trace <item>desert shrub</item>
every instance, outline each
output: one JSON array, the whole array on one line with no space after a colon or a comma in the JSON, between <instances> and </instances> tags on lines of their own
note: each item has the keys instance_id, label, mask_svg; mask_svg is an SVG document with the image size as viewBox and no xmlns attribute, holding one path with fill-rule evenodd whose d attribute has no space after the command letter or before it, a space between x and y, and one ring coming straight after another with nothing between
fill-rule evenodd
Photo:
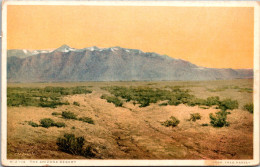
<instances>
[{"instance_id":1,"label":"desert shrub","mask_svg":"<svg viewBox=\"0 0 260 167\"><path fill-rule=\"evenodd\" d=\"M209 97L206 99L204 104L207 106L219 105L220 101L219 97L217 96L212 96L214 97Z\"/></svg>"},{"instance_id":2,"label":"desert shrub","mask_svg":"<svg viewBox=\"0 0 260 167\"><path fill-rule=\"evenodd\" d=\"M169 104L167 103L163 103L159 104L159 106L167 106Z\"/></svg>"},{"instance_id":3,"label":"desert shrub","mask_svg":"<svg viewBox=\"0 0 260 167\"><path fill-rule=\"evenodd\" d=\"M190 118L189 121L191 121L195 122L196 120L200 120L201 119L201 115L198 113L193 113L195 114L190 114Z\"/></svg>"},{"instance_id":4,"label":"desert shrub","mask_svg":"<svg viewBox=\"0 0 260 167\"><path fill-rule=\"evenodd\" d=\"M229 126L229 123L225 120L227 120L227 112L225 111L220 111L214 114L210 113L209 116L211 121L210 122L213 127L218 127Z\"/></svg>"},{"instance_id":5,"label":"desert shrub","mask_svg":"<svg viewBox=\"0 0 260 167\"><path fill-rule=\"evenodd\" d=\"M90 124L94 124L94 120L93 122L92 118L86 117L82 117L77 120L82 121Z\"/></svg>"},{"instance_id":6,"label":"desert shrub","mask_svg":"<svg viewBox=\"0 0 260 167\"><path fill-rule=\"evenodd\" d=\"M58 127L58 128L67 126L64 124L66 123L60 122L56 122L52 125L57 127Z\"/></svg>"},{"instance_id":7,"label":"desert shrub","mask_svg":"<svg viewBox=\"0 0 260 167\"><path fill-rule=\"evenodd\" d=\"M75 101L74 100L73 105L78 106L79 106L81 105L77 102Z\"/></svg>"},{"instance_id":8,"label":"desert shrub","mask_svg":"<svg viewBox=\"0 0 260 167\"><path fill-rule=\"evenodd\" d=\"M41 126L47 128L52 127L50 126L54 126L55 122L50 118L43 118L45 119L41 119L40 122Z\"/></svg>"},{"instance_id":9,"label":"desert shrub","mask_svg":"<svg viewBox=\"0 0 260 167\"><path fill-rule=\"evenodd\" d=\"M75 135L73 134L66 134L68 133L64 134L64 137L59 137L57 140L56 144L58 145L58 149L64 152L66 152L75 155L81 155L87 157L94 157L95 155L92 150L91 146L87 146L84 150L84 144L85 140L84 137L75 137Z\"/></svg>"},{"instance_id":10,"label":"desert shrub","mask_svg":"<svg viewBox=\"0 0 260 167\"><path fill-rule=\"evenodd\" d=\"M53 112L52 115L56 116L57 115L61 115L61 113L55 112Z\"/></svg>"},{"instance_id":11,"label":"desert shrub","mask_svg":"<svg viewBox=\"0 0 260 167\"><path fill-rule=\"evenodd\" d=\"M200 125L202 126L209 126L209 124L205 123L203 124Z\"/></svg>"},{"instance_id":12,"label":"desert shrub","mask_svg":"<svg viewBox=\"0 0 260 167\"><path fill-rule=\"evenodd\" d=\"M27 123L33 127L37 127L40 126L36 123L32 121L30 121Z\"/></svg>"},{"instance_id":13,"label":"desert shrub","mask_svg":"<svg viewBox=\"0 0 260 167\"><path fill-rule=\"evenodd\" d=\"M174 127L176 127L180 122L176 117L172 116L171 115L170 120L167 120L161 124L165 126L167 127L171 127L169 126Z\"/></svg>"},{"instance_id":14,"label":"desert shrub","mask_svg":"<svg viewBox=\"0 0 260 167\"><path fill-rule=\"evenodd\" d=\"M112 103L117 107L121 107L123 104L123 102L118 98L114 96L103 95L102 94L101 99L106 99L108 103Z\"/></svg>"},{"instance_id":15,"label":"desert shrub","mask_svg":"<svg viewBox=\"0 0 260 167\"><path fill-rule=\"evenodd\" d=\"M220 100L219 109L221 109L223 111L237 109L238 107L238 101L237 100L225 99L221 101Z\"/></svg>"},{"instance_id":16,"label":"desert shrub","mask_svg":"<svg viewBox=\"0 0 260 167\"><path fill-rule=\"evenodd\" d=\"M248 103L250 104L245 104L243 108L245 110L250 111L248 112L253 113L254 107L253 103Z\"/></svg>"},{"instance_id":17,"label":"desert shrub","mask_svg":"<svg viewBox=\"0 0 260 167\"><path fill-rule=\"evenodd\" d=\"M75 114L73 112L67 111L63 111L61 115L62 115L63 118L68 119L77 119Z\"/></svg>"},{"instance_id":18,"label":"desert shrub","mask_svg":"<svg viewBox=\"0 0 260 167\"><path fill-rule=\"evenodd\" d=\"M71 129L76 129L74 125Z\"/></svg>"}]
</instances>

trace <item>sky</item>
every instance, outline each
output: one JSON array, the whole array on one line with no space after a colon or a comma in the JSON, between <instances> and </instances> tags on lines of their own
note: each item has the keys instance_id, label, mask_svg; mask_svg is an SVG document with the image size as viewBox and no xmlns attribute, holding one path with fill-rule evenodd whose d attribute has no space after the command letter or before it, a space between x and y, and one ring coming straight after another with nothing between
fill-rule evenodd
<instances>
[{"instance_id":1,"label":"sky","mask_svg":"<svg viewBox=\"0 0 260 167\"><path fill-rule=\"evenodd\" d=\"M200 66L214 68L253 68L254 34L254 9L249 7L190 7L128 6L46 6L39 5L27 6L21 6L9 5L7 9L7 49L52 49L57 48L64 44L74 48L82 48L94 46L105 47L119 46L124 48L139 49L145 52L154 52L189 61Z\"/></svg>"}]
</instances>

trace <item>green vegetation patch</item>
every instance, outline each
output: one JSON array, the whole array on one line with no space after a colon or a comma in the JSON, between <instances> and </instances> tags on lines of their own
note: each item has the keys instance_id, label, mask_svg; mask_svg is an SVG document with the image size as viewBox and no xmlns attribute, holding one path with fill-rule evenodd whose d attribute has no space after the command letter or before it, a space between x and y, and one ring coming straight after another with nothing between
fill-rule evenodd
<instances>
[{"instance_id":1,"label":"green vegetation patch","mask_svg":"<svg viewBox=\"0 0 260 167\"><path fill-rule=\"evenodd\" d=\"M140 104L139 107L144 107L148 106L152 103L156 103L160 101L167 101L167 103L162 103L158 105L162 106L169 105L174 105L176 106L180 104L185 104L189 106L206 106L210 107L215 105L219 108L224 111L228 109L232 110L238 108L238 103L236 100L226 99L222 100L222 102L218 96L209 97L206 99L202 99L198 98L191 94L189 89L182 89L177 86L171 87L167 86L167 89L162 89L147 87L148 86L132 87L109 86L111 87L103 87L102 89L106 90L113 95L112 96L106 95L102 95L101 98L106 100L111 103L113 103L117 106L122 106L123 102L119 99L123 99L127 102L131 101L135 104Z\"/></svg>"},{"instance_id":2,"label":"green vegetation patch","mask_svg":"<svg viewBox=\"0 0 260 167\"><path fill-rule=\"evenodd\" d=\"M40 126L36 123L32 121L30 121L27 123L33 127L37 127Z\"/></svg>"},{"instance_id":3,"label":"green vegetation patch","mask_svg":"<svg viewBox=\"0 0 260 167\"><path fill-rule=\"evenodd\" d=\"M164 126L169 127L176 127L180 122L176 117L172 116L171 115L170 119L165 121L166 122L160 123Z\"/></svg>"},{"instance_id":4,"label":"green vegetation patch","mask_svg":"<svg viewBox=\"0 0 260 167\"><path fill-rule=\"evenodd\" d=\"M76 121L77 117L73 112L67 111L63 111L61 115L62 115L62 118L67 119L75 119Z\"/></svg>"},{"instance_id":5,"label":"green vegetation patch","mask_svg":"<svg viewBox=\"0 0 260 167\"><path fill-rule=\"evenodd\" d=\"M82 117L77 120L82 121L90 124L94 124L94 122L92 118L88 117Z\"/></svg>"},{"instance_id":6,"label":"green vegetation patch","mask_svg":"<svg viewBox=\"0 0 260 167\"><path fill-rule=\"evenodd\" d=\"M102 95L101 98L102 99L106 99L108 103L112 103L117 107L122 107L123 103L118 97L106 95Z\"/></svg>"},{"instance_id":7,"label":"green vegetation patch","mask_svg":"<svg viewBox=\"0 0 260 167\"><path fill-rule=\"evenodd\" d=\"M64 88L66 87L54 87L48 86L44 88L30 88L12 87L8 87L7 90L7 105L10 106L30 106L43 107L56 108L57 106L64 105L69 105L68 101L64 101L63 102L62 97L67 95L82 94L92 93L92 91L87 89L88 88L84 86L70 87Z\"/></svg>"},{"instance_id":8,"label":"green vegetation patch","mask_svg":"<svg viewBox=\"0 0 260 167\"><path fill-rule=\"evenodd\" d=\"M195 122L196 120L200 120L201 119L201 115L198 113L192 113L194 114L190 114L190 118L189 121L191 121Z\"/></svg>"},{"instance_id":9,"label":"green vegetation patch","mask_svg":"<svg viewBox=\"0 0 260 167\"><path fill-rule=\"evenodd\" d=\"M53 112L52 115L57 116L57 115L61 115L61 113L55 112Z\"/></svg>"},{"instance_id":10,"label":"green vegetation patch","mask_svg":"<svg viewBox=\"0 0 260 167\"><path fill-rule=\"evenodd\" d=\"M60 127L64 127L66 126L65 123L61 122L56 122L50 118L45 118L40 120L40 125L34 122L30 121L27 123L33 127L45 127L43 128L55 127L53 126L60 128Z\"/></svg>"},{"instance_id":11,"label":"green vegetation patch","mask_svg":"<svg viewBox=\"0 0 260 167\"><path fill-rule=\"evenodd\" d=\"M95 155L91 146L89 145L85 147L84 148L85 141L84 137L75 137L75 135L74 134L70 134L66 133L63 137L59 137L57 140L56 144L58 145L58 149L61 151L71 154L75 155L79 155L87 157L94 157Z\"/></svg>"},{"instance_id":12,"label":"green vegetation patch","mask_svg":"<svg viewBox=\"0 0 260 167\"><path fill-rule=\"evenodd\" d=\"M144 86L136 87L125 87L115 86L112 86L108 87L103 87L102 89L106 90L113 95L118 98L119 97L123 99L127 102L131 101L135 104L140 104L139 107L145 107L150 105L150 103L155 103L159 101L161 101L168 100L168 104L171 105L178 105L178 104L187 102L194 97L193 95L189 94L189 90L183 90L179 88L174 88L171 90L166 90ZM106 98L107 96L108 95L101 97L102 98Z\"/></svg>"},{"instance_id":13,"label":"green vegetation patch","mask_svg":"<svg viewBox=\"0 0 260 167\"><path fill-rule=\"evenodd\" d=\"M239 105L238 106L238 101L237 100L225 99L221 101L220 100L218 107L220 109L223 111L237 109Z\"/></svg>"},{"instance_id":14,"label":"green vegetation patch","mask_svg":"<svg viewBox=\"0 0 260 167\"><path fill-rule=\"evenodd\" d=\"M74 100L73 105L78 106L79 106L81 105L77 102L75 101Z\"/></svg>"},{"instance_id":15,"label":"green vegetation patch","mask_svg":"<svg viewBox=\"0 0 260 167\"><path fill-rule=\"evenodd\" d=\"M245 104L243 107L243 109L249 111L251 113L253 113L254 109L254 107L253 103L248 103L250 104Z\"/></svg>"},{"instance_id":16,"label":"green vegetation patch","mask_svg":"<svg viewBox=\"0 0 260 167\"><path fill-rule=\"evenodd\" d=\"M227 114L229 114L225 111L218 111L220 112L216 112L215 114L210 113L209 115L210 119L210 124L214 127L220 127L229 126L229 123L225 120L227 120Z\"/></svg>"}]
</instances>

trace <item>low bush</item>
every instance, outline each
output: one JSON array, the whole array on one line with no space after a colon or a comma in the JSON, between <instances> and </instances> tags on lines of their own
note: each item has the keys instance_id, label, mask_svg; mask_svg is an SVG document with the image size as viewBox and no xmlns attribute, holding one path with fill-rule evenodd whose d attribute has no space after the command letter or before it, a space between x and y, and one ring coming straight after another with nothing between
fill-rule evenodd
<instances>
[{"instance_id":1,"label":"low bush","mask_svg":"<svg viewBox=\"0 0 260 167\"><path fill-rule=\"evenodd\" d=\"M63 118L68 119L77 119L77 117L73 112L67 111L63 111L61 115L62 115Z\"/></svg>"},{"instance_id":2,"label":"low bush","mask_svg":"<svg viewBox=\"0 0 260 167\"><path fill-rule=\"evenodd\" d=\"M50 118L43 118L45 119L41 119L40 122L41 126L47 128L51 127L52 125L53 127L55 122Z\"/></svg>"},{"instance_id":3,"label":"low bush","mask_svg":"<svg viewBox=\"0 0 260 167\"><path fill-rule=\"evenodd\" d=\"M161 124L165 126L167 127L171 127L169 126L174 127L176 127L180 122L176 117L172 116L171 115L170 120L167 120Z\"/></svg>"},{"instance_id":4,"label":"low bush","mask_svg":"<svg viewBox=\"0 0 260 167\"><path fill-rule=\"evenodd\" d=\"M208 97L205 101L205 105L210 107L211 106L215 105L219 105L220 101L220 98L218 96L214 96L212 97Z\"/></svg>"},{"instance_id":5,"label":"low bush","mask_svg":"<svg viewBox=\"0 0 260 167\"><path fill-rule=\"evenodd\" d=\"M225 120L227 120L227 114L229 114L225 111L220 111L214 114L210 113L209 116L211 121L210 122L213 127L220 127L229 126L229 123Z\"/></svg>"},{"instance_id":6,"label":"low bush","mask_svg":"<svg viewBox=\"0 0 260 167\"><path fill-rule=\"evenodd\" d=\"M167 103L163 103L159 104L159 106L167 106L169 104Z\"/></svg>"},{"instance_id":7,"label":"low bush","mask_svg":"<svg viewBox=\"0 0 260 167\"><path fill-rule=\"evenodd\" d=\"M203 124L200 125L202 126L209 126L209 124L205 123Z\"/></svg>"},{"instance_id":8,"label":"low bush","mask_svg":"<svg viewBox=\"0 0 260 167\"><path fill-rule=\"evenodd\" d=\"M39 125L37 123L30 121L27 123L33 127L38 127Z\"/></svg>"},{"instance_id":9,"label":"low bush","mask_svg":"<svg viewBox=\"0 0 260 167\"><path fill-rule=\"evenodd\" d=\"M59 137L57 140L56 144L58 145L58 149L64 152L66 152L75 155L81 155L87 157L94 157L95 155L92 150L92 147L90 146L86 146L88 147L84 148L84 144L85 140L84 137L75 137L75 135L73 134L66 134L68 133L64 134L64 137Z\"/></svg>"},{"instance_id":10,"label":"low bush","mask_svg":"<svg viewBox=\"0 0 260 167\"><path fill-rule=\"evenodd\" d=\"M61 122L57 122L52 125L55 126L59 128L61 127L65 127L66 126L65 123Z\"/></svg>"},{"instance_id":11,"label":"low bush","mask_svg":"<svg viewBox=\"0 0 260 167\"><path fill-rule=\"evenodd\" d=\"M82 117L77 120L82 121L90 124L94 124L94 120L93 122L92 118L86 117Z\"/></svg>"},{"instance_id":12,"label":"low bush","mask_svg":"<svg viewBox=\"0 0 260 167\"><path fill-rule=\"evenodd\" d=\"M79 106L81 105L77 102L75 101L74 100L73 105L78 106Z\"/></svg>"},{"instance_id":13,"label":"low bush","mask_svg":"<svg viewBox=\"0 0 260 167\"><path fill-rule=\"evenodd\" d=\"M61 115L61 113L55 112L53 112L52 115L56 116L57 115Z\"/></svg>"},{"instance_id":14,"label":"low bush","mask_svg":"<svg viewBox=\"0 0 260 167\"><path fill-rule=\"evenodd\" d=\"M244 105L243 109L249 111L251 113L253 113L254 107L253 103L248 104Z\"/></svg>"},{"instance_id":15,"label":"low bush","mask_svg":"<svg viewBox=\"0 0 260 167\"><path fill-rule=\"evenodd\" d=\"M195 114L190 114L190 118L189 121L191 121L195 122L196 120L200 120L201 119L201 115L198 113L193 113Z\"/></svg>"},{"instance_id":16,"label":"low bush","mask_svg":"<svg viewBox=\"0 0 260 167\"><path fill-rule=\"evenodd\" d=\"M65 123L61 122L56 122L50 118L43 118L45 119L41 119L40 122L40 126L47 128L55 126L56 127L60 128L61 127L65 127Z\"/></svg>"},{"instance_id":17,"label":"low bush","mask_svg":"<svg viewBox=\"0 0 260 167\"><path fill-rule=\"evenodd\" d=\"M237 109L238 107L238 101L237 100L225 99L221 101L220 100L219 109L221 109L223 111Z\"/></svg>"}]
</instances>

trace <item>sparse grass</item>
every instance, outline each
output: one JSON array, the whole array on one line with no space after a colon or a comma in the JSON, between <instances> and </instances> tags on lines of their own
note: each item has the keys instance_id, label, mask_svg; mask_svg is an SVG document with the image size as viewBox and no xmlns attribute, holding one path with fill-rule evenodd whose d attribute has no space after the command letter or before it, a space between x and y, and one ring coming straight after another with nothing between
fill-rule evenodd
<instances>
[{"instance_id":1,"label":"sparse grass","mask_svg":"<svg viewBox=\"0 0 260 167\"><path fill-rule=\"evenodd\" d=\"M75 119L76 121L77 117L73 112L67 111L63 111L61 115L62 115L62 118L67 119Z\"/></svg>"},{"instance_id":2,"label":"sparse grass","mask_svg":"<svg viewBox=\"0 0 260 167\"><path fill-rule=\"evenodd\" d=\"M194 114L190 114L190 118L189 121L191 121L195 122L196 120L200 120L201 119L201 115L198 113L192 113Z\"/></svg>"},{"instance_id":3,"label":"sparse grass","mask_svg":"<svg viewBox=\"0 0 260 167\"><path fill-rule=\"evenodd\" d=\"M213 89L208 88L207 90L211 92L220 92L225 90L229 88L225 86L224 87L220 87Z\"/></svg>"},{"instance_id":4,"label":"sparse grass","mask_svg":"<svg viewBox=\"0 0 260 167\"><path fill-rule=\"evenodd\" d=\"M95 155L92 150L92 147L89 145L84 148L84 144L85 140L84 137L75 137L75 135L73 134L66 134L68 133L64 134L64 137L59 137L57 140L56 144L58 145L58 149L64 152L75 155L79 155L87 157L94 157Z\"/></svg>"},{"instance_id":5,"label":"sparse grass","mask_svg":"<svg viewBox=\"0 0 260 167\"><path fill-rule=\"evenodd\" d=\"M253 103L248 103L250 104L245 104L243 107L243 109L249 111L251 113L253 113L254 109L254 107Z\"/></svg>"},{"instance_id":6,"label":"sparse grass","mask_svg":"<svg viewBox=\"0 0 260 167\"><path fill-rule=\"evenodd\" d=\"M94 122L92 118L88 117L82 117L77 120L82 121L90 124L94 124Z\"/></svg>"},{"instance_id":7,"label":"sparse grass","mask_svg":"<svg viewBox=\"0 0 260 167\"><path fill-rule=\"evenodd\" d=\"M171 126L172 127L176 127L180 122L176 117L172 116L171 115L170 120L166 120L165 122L161 123L163 126L170 127Z\"/></svg>"},{"instance_id":8,"label":"sparse grass","mask_svg":"<svg viewBox=\"0 0 260 167\"><path fill-rule=\"evenodd\" d=\"M228 86L226 86L218 87L214 89L208 89L210 88L206 89L211 92L219 92L224 91L228 89L235 89L239 91L237 92L243 92L252 93L253 91L253 89L251 88L242 88L238 86L230 85Z\"/></svg>"}]
</instances>

